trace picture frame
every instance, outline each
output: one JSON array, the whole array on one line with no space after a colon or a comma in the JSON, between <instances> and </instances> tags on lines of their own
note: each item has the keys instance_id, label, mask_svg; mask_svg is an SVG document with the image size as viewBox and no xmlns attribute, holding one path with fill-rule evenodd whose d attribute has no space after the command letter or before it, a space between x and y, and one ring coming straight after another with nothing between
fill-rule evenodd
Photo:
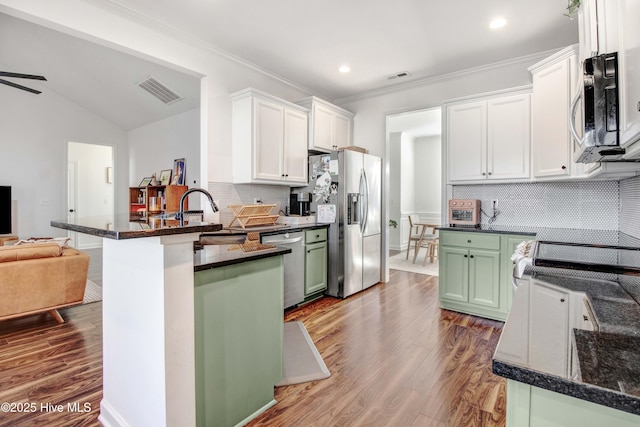
<instances>
[{"instance_id":1,"label":"picture frame","mask_svg":"<svg viewBox=\"0 0 640 427\"><path fill-rule=\"evenodd\" d=\"M139 187L145 187L149 185L151 183L152 177L147 177L143 178L139 185Z\"/></svg>"},{"instance_id":2,"label":"picture frame","mask_svg":"<svg viewBox=\"0 0 640 427\"><path fill-rule=\"evenodd\" d=\"M166 170L162 170L160 174L160 185L169 185L171 181L172 172L171 168Z\"/></svg>"},{"instance_id":3,"label":"picture frame","mask_svg":"<svg viewBox=\"0 0 640 427\"><path fill-rule=\"evenodd\" d=\"M171 182L171 185L185 185L186 181L186 165L185 158L174 159L174 164Z\"/></svg>"}]
</instances>

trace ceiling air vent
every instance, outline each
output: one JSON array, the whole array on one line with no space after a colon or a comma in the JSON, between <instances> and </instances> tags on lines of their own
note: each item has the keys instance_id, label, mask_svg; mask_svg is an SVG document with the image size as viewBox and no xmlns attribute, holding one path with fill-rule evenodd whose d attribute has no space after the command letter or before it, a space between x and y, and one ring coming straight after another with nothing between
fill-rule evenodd
<instances>
[{"instance_id":1,"label":"ceiling air vent","mask_svg":"<svg viewBox=\"0 0 640 427\"><path fill-rule=\"evenodd\" d=\"M148 77L137 85L164 103L168 105L183 99L182 97L170 89L165 85L153 77Z\"/></svg>"},{"instance_id":2,"label":"ceiling air vent","mask_svg":"<svg viewBox=\"0 0 640 427\"><path fill-rule=\"evenodd\" d=\"M388 76L387 78L388 80L392 80L400 78L404 78L410 76L410 73L406 71L404 71Z\"/></svg>"}]
</instances>

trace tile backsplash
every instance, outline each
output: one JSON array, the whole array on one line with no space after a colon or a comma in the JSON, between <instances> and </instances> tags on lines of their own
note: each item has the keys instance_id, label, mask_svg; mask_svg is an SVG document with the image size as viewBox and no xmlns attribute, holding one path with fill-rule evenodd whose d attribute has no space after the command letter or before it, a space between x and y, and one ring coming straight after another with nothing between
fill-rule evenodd
<instances>
[{"instance_id":1,"label":"tile backsplash","mask_svg":"<svg viewBox=\"0 0 640 427\"><path fill-rule=\"evenodd\" d=\"M620 231L640 239L640 177L635 177L620 181Z\"/></svg>"},{"instance_id":2,"label":"tile backsplash","mask_svg":"<svg viewBox=\"0 0 640 427\"><path fill-rule=\"evenodd\" d=\"M278 205L271 211L275 214L285 210L286 202L289 197L291 187L285 186L254 184L240 184L208 182L208 190L216 201L220 210L220 222L225 225L230 224L234 217L228 206L233 205L253 204L255 197L259 199L265 204L274 204Z\"/></svg>"},{"instance_id":3,"label":"tile backsplash","mask_svg":"<svg viewBox=\"0 0 640 427\"><path fill-rule=\"evenodd\" d=\"M505 226L524 226L613 230L619 229L620 196L620 183L616 181L582 181L575 182L524 183L508 184L462 185L453 187L453 198L470 199L480 199L483 212L482 223L487 224L492 212L492 200L498 200L497 209L499 213L493 224Z\"/></svg>"}]
</instances>

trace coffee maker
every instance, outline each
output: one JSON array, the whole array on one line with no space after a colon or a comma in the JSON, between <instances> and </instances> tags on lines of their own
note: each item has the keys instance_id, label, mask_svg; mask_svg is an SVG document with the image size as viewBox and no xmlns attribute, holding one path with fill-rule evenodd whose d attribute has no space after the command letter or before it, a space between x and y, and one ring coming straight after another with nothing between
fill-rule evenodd
<instances>
[{"instance_id":1,"label":"coffee maker","mask_svg":"<svg viewBox=\"0 0 640 427\"><path fill-rule=\"evenodd\" d=\"M310 214L311 192L295 192L290 194L290 215L309 216Z\"/></svg>"}]
</instances>

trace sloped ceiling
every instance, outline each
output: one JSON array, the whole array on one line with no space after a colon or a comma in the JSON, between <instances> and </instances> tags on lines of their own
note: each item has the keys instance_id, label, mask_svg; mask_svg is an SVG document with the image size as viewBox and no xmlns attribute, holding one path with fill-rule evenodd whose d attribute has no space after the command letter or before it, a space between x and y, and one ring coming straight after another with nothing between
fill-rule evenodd
<instances>
[{"instance_id":1,"label":"sloped ceiling","mask_svg":"<svg viewBox=\"0 0 640 427\"><path fill-rule=\"evenodd\" d=\"M392 2L364 0L326 0L319 2L292 0L180 0L86 0L144 25L194 36L214 47L307 90L329 101L390 89L397 85L536 53L558 49L577 42L577 22L563 16L567 3L557 0L520 1L506 0L466 0L452 1L430 0L399 0ZM27 82L32 87L43 87L56 92L127 130L199 107L199 79L176 70L0 13L0 70L46 75L48 82ZM149 76L155 77L186 99L167 106L135 85ZM498 31L488 30L489 19L501 15L509 20L506 27ZM336 69L346 62L353 70L347 74L340 74ZM388 76L407 70L409 77L389 80ZM4 90L17 90L0 85L0 96Z\"/></svg>"},{"instance_id":2,"label":"sloped ceiling","mask_svg":"<svg viewBox=\"0 0 640 427\"><path fill-rule=\"evenodd\" d=\"M45 75L47 82L16 79L5 79L42 91L53 91L79 105L127 130L132 129L200 107L200 79L172 69L102 46L0 13L0 70L30 74ZM138 82L152 76L185 98L170 105L165 104L137 86ZM16 90L0 84L0 100L3 91ZM37 96L25 91L23 96Z\"/></svg>"}]
</instances>

